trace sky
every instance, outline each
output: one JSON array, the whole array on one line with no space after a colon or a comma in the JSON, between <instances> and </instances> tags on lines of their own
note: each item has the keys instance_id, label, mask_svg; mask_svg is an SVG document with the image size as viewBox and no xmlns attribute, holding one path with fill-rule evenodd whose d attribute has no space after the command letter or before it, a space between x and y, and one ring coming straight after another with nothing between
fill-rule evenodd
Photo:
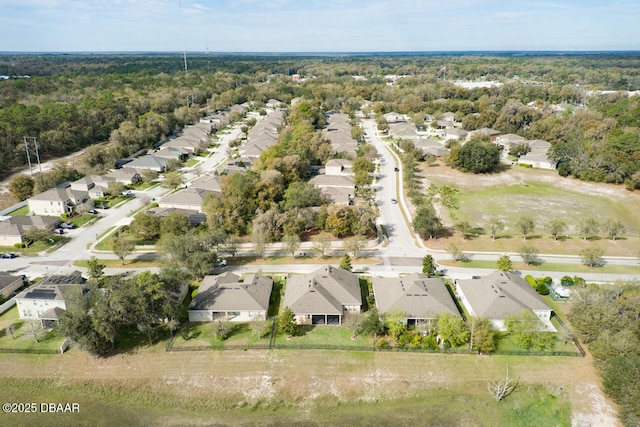
<instances>
[{"instance_id":1,"label":"sky","mask_svg":"<svg viewBox=\"0 0 640 427\"><path fill-rule=\"evenodd\" d=\"M264 52L360 52L403 51L541 51L640 50L640 1L632 0L310 0L0 0L0 52L111 52L115 51Z\"/></svg>"}]
</instances>

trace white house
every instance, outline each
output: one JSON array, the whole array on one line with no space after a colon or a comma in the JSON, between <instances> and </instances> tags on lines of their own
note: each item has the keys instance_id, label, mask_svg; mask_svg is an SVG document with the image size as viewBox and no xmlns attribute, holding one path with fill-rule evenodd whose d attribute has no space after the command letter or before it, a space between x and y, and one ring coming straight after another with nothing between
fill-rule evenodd
<instances>
[{"instance_id":1,"label":"white house","mask_svg":"<svg viewBox=\"0 0 640 427\"><path fill-rule=\"evenodd\" d=\"M265 321L267 317L270 296L273 285L273 279L257 274L248 274L242 281L238 275L229 272L214 276L205 276L199 288L188 309L189 322L209 322L217 320L236 322Z\"/></svg>"},{"instance_id":2,"label":"white house","mask_svg":"<svg viewBox=\"0 0 640 427\"><path fill-rule=\"evenodd\" d=\"M556 331L550 321L552 310L526 280L512 273L500 271L496 271L488 275L477 279L455 280L457 297L472 316L489 318L495 330L506 330L504 322L507 317L513 315L518 316L524 311L533 312L543 323L548 331Z\"/></svg>"},{"instance_id":3,"label":"white house","mask_svg":"<svg viewBox=\"0 0 640 427\"><path fill-rule=\"evenodd\" d=\"M75 206L89 199L89 195L88 191L80 190L76 190L69 187L65 188L54 188L33 196L27 200L31 213L35 215L52 216L73 212Z\"/></svg>"},{"instance_id":4,"label":"white house","mask_svg":"<svg viewBox=\"0 0 640 427\"><path fill-rule=\"evenodd\" d=\"M80 287L86 291L84 279L78 270L68 275L57 275L47 276L37 284L18 294L15 298L20 319L29 320L38 320L42 322L43 327L50 327L66 309L66 304L65 297L72 288Z\"/></svg>"}]
</instances>

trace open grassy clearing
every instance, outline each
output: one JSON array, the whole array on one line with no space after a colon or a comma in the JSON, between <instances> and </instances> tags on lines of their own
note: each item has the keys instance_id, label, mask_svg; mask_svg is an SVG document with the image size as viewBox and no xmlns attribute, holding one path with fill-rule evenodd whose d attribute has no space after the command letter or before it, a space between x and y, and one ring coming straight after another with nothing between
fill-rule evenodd
<instances>
[{"instance_id":1,"label":"open grassy clearing","mask_svg":"<svg viewBox=\"0 0 640 427\"><path fill-rule=\"evenodd\" d=\"M606 264L599 267L589 267L582 264L561 264L548 262L540 263L533 265L529 265L522 262L513 262L513 270L529 271L533 272L538 271L566 272L569 273L593 273L616 274L640 274L640 265L634 266ZM442 260L438 261L439 265L444 265L468 268L474 268L497 269L496 261L484 260L471 260L465 261L459 261L455 262L451 260Z\"/></svg>"},{"instance_id":2,"label":"open grassy clearing","mask_svg":"<svg viewBox=\"0 0 640 427\"><path fill-rule=\"evenodd\" d=\"M456 355L298 350L149 353L146 349L133 354L123 354L108 358L94 358L74 349L63 356L16 355L0 355L0 376L4 377L0 395L5 401L31 401L78 402L81 406L81 414L70 414L66 422L75 425L187 425L192 424L277 425L294 423L298 425L431 425L510 426L571 425L571 419L590 417L591 425L616 425L609 408L596 405L602 401L589 361L584 358ZM504 378L507 365L511 376L519 379L519 388L503 402L495 403L486 390L486 382ZM44 416L32 413L33 417L16 415L6 422L14 425L52 424ZM595 396L585 395L585 387L595 382ZM607 424L597 422L606 416ZM113 417L103 417L113 411Z\"/></svg>"},{"instance_id":3,"label":"open grassy clearing","mask_svg":"<svg viewBox=\"0 0 640 427\"><path fill-rule=\"evenodd\" d=\"M506 225L495 241L481 231L477 236L464 240L457 234L449 238L427 241L429 247L444 248L451 239L459 244L463 250L515 252L524 243L515 222L525 214L535 220L536 228L526 243L543 248L540 252L574 254L587 247L596 245L602 248L606 255L637 256L640 243L640 219L636 214L640 209L640 194L628 192L620 186L584 182L558 176L556 172L521 168L512 168L500 174L484 175L465 174L444 166L427 167L421 164L419 172L425 187L432 183L438 185L452 185L460 189L460 210L456 213L458 221L467 221L474 227L482 227L492 215L500 217ZM608 219L621 221L625 227L625 237L614 242L605 237L601 230L599 238L585 241L578 235L577 226L579 219L593 217L601 223ZM556 241L544 230L545 224L552 218L561 218L569 225L568 235ZM452 224L445 211L441 213L446 224Z\"/></svg>"},{"instance_id":4,"label":"open grassy clearing","mask_svg":"<svg viewBox=\"0 0 640 427\"><path fill-rule=\"evenodd\" d=\"M43 350L47 351L52 350L59 350L60 346L65 339L62 337L58 336L56 332L42 329L40 322L36 321L31 322L27 320L23 320L19 318L17 307L15 306L0 317L0 349L15 349L33 351ZM14 326L13 337L8 329L12 325ZM38 339L36 343L36 335Z\"/></svg>"},{"instance_id":5,"label":"open grassy clearing","mask_svg":"<svg viewBox=\"0 0 640 427\"><path fill-rule=\"evenodd\" d=\"M245 323L229 324L230 329L228 338L224 340L218 340L215 334L216 322L209 322L205 323L189 323L182 325L173 342L171 347L180 347L184 348L195 347L209 347L213 349L229 347L245 346L249 348L254 346L261 347L269 345L269 334L271 327L269 326L267 334L262 337L258 337L249 324Z\"/></svg>"}]
</instances>

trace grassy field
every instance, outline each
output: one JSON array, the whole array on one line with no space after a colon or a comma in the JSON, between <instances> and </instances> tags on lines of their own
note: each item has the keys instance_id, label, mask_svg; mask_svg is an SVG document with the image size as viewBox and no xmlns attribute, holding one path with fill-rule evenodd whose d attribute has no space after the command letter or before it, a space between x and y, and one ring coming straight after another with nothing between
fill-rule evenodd
<instances>
[{"instance_id":1,"label":"grassy field","mask_svg":"<svg viewBox=\"0 0 640 427\"><path fill-rule=\"evenodd\" d=\"M521 168L513 168L499 174L481 175L465 174L443 166L426 167L422 164L419 173L425 187L430 184L454 186L460 190L460 208L456 213L456 222L467 221L474 227L478 227L478 234L464 241L457 232L451 237L427 242L428 246L443 249L450 240L459 243L463 250L516 252L523 243L517 224L519 217L530 216L537 226L527 239L527 244L540 247L540 253L574 254L587 247L598 246L605 250L605 255L629 256L636 257L640 246L640 219L636 214L640 209L640 194L628 192L621 186L591 183L560 177L555 172ZM614 241L608 239L602 230L596 238L585 241L579 236L578 225L579 219L593 217L601 224L609 218L622 222L625 228L624 238ZM555 218L561 218L570 228L555 242L545 229L546 222ZM500 217L505 226L494 242L482 228L492 215ZM452 225L447 213L444 209L441 214L445 224Z\"/></svg>"},{"instance_id":2,"label":"grassy field","mask_svg":"<svg viewBox=\"0 0 640 427\"><path fill-rule=\"evenodd\" d=\"M31 322L19 319L18 311L16 305L0 317L0 349L14 349L35 351L42 350L59 350L60 346L64 340L53 331L43 330L39 321ZM15 328L12 336L8 329L12 324ZM38 339L36 343L36 335Z\"/></svg>"},{"instance_id":3,"label":"grassy field","mask_svg":"<svg viewBox=\"0 0 640 427\"><path fill-rule=\"evenodd\" d=\"M570 426L572 419L589 409L590 397L581 394L582 384L594 379L585 369L589 362L581 358L455 356L420 354L297 350L151 353L122 354L108 359L94 358L73 350L64 356L0 355L0 397L5 402L61 402L80 403L80 414L3 414L3 423L10 425L227 425L380 425L513 426ZM503 378L507 365L511 376L519 381L517 389L502 402L496 402L486 390L487 382Z\"/></svg>"}]
</instances>

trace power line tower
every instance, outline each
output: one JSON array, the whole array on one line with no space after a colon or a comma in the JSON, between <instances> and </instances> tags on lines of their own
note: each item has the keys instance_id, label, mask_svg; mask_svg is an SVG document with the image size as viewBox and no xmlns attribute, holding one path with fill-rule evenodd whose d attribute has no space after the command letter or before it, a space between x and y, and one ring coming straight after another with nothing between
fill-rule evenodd
<instances>
[{"instance_id":1,"label":"power line tower","mask_svg":"<svg viewBox=\"0 0 640 427\"><path fill-rule=\"evenodd\" d=\"M31 177L33 177L33 174L31 158L31 154L35 154L37 159L38 169L42 178L42 171L38 147L37 137L31 137L23 136L27 156L28 160ZM31 147L31 143L33 144L33 148Z\"/></svg>"}]
</instances>

